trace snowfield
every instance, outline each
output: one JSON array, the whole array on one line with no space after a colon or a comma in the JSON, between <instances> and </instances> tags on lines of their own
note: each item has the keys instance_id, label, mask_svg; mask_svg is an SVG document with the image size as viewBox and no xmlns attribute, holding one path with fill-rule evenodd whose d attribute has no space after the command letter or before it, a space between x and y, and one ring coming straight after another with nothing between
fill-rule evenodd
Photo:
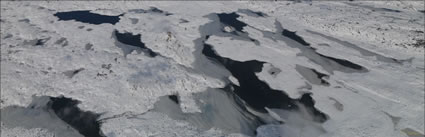
<instances>
[{"instance_id":1,"label":"snowfield","mask_svg":"<svg viewBox=\"0 0 425 137\"><path fill-rule=\"evenodd\" d=\"M175 1L93 1L89 2L77 1L1 1L1 136L42 137L46 136L127 137L217 136L236 137L248 136L269 137L424 137L425 60L424 53L424 1L335 2L331 1L310 2L272 1L193 1L189 2Z\"/></svg>"}]
</instances>

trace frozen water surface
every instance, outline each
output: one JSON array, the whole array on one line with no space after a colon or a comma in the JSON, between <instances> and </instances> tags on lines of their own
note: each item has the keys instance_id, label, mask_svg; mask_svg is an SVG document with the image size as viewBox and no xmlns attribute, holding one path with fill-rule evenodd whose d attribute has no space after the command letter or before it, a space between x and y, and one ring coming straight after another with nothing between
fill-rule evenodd
<instances>
[{"instance_id":1,"label":"frozen water surface","mask_svg":"<svg viewBox=\"0 0 425 137\"><path fill-rule=\"evenodd\" d=\"M140 136L144 137L159 136L202 136L313 137L352 137L356 136L379 137L424 137L424 48L423 44L424 30L423 1L400 1L380 2L354 1L348 2L320 1L216 1L212 2L202 1L183 2L179 1L89 1L1 1L1 129L1 136L111 137Z\"/></svg>"}]
</instances>

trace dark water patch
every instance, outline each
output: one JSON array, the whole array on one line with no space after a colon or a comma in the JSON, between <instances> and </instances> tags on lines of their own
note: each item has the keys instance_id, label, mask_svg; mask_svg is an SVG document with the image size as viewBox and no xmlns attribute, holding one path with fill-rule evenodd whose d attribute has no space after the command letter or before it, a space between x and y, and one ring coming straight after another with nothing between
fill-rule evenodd
<instances>
[{"instance_id":1,"label":"dark water patch","mask_svg":"<svg viewBox=\"0 0 425 137\"><path fill-rule=\"evenodd\" d=\"M119 22L120 18L119 17L123 15L123 14L116 16L103 15L95 13L90 12L90 10L83 10L81 11L77 11L59 12L55 13L54 16L58 17L60 22L61 20L66 21L73 20L85 23L93 24L97 25L105 23L108 23L114 25L118 22Z\"/></svg>"},{"instance_id":2,"label":"dark water patch","mask_svg":"<svg viewBox=\"0 0 425 137\"><path fill-rule=\"evenodd\" d=\"M35 44L34 46L39 46L44 45L44 43L43 39L38 39Z\"/></svg>"},{"instance_id":3,"label":"dark water patch","mask_svg":"<svg viewBox=\"0 0 425 137\"><path fill-rule=\"evenodd\" d=\"M249 10L250 9L240 9L236 12L247 14L245 15L256 17L267 17L268 15L262 12Z\"/></svg>"},{"instance_id":4,"label":"dark water patch","mask_svg":"<svg viewBox=\"0 0 425 137\"><path fill-rule=\"evenodd\" d=\"M167 97L177 104L179 104L180 103L177 95L170 95Z\"/></svg>"},{"instance_id":5,"label":"dark water patch","mask_svg":"<svg viewBox=\"0 0 425 137\"><path fill-rule=\"evenodd\" d=\"M58 117L52 109L51 106L51 102L50 97L44 96L40 97L34 96L31 104L25 107L17 106L9 106L2 108L0 112L1 116L2 126L13 128L18 127L27 129L40 128L46 129L50 132L54 133L55 136L64 137L84 137L80 133Z\"/></svg>"},{"instance_id":6,"label":"dark water patch","mask_svg":"<svg viewBox=\"0 0 425 137\"><path fill-rule=\"evenodd\" d=\"M425 10L419 10L417 11L425 14Z\"/></svg>"},{"instance_id":7,"label":"dark water patch","mask_svg":"<svg viewBox=\"0 0 425 137\"><path fill-rule=\"evenodd\" d=\"M259 45L260 44L258 40L252 39L254 38L249 37L247 33L243 32L236 31L232 26L227 25L221 22L217 14L216 13L212 13L203 17L207 17L213 21L201 26L200 29L202 29L202 31L206 32L206 35L204 35L201 37L195 40L197 44L198 45L202 45L202 41L209 39L204 37L209 37L208 34L213 34L214 36L223 37L230 37L232 41L233 40L240 40L245 41L252 42L257 45ZM200 54L200 51L196 52ZM222 13L225 14L227 13Z\"/></svg>"},{"instance_id":8,"label":"dark water patch","mask_svg":"<svg viewBox=\"0 0 425 137\"><path fill-rule=\"evenodd\" d=\"M230 13L223 13L217 14L218 17L220 22L224 24L232 27L237 31L242 32L243 27L247 26L247 24L241 21L237 20L237 18L241 16L234 12Z\"/></svg>"},{"instance_id":9,"label":"dark water patch","mask_svg":"<svg viewBox=\"0 0 425 137\"><path fill-rule=\"evenodd\" d=\"M310 109L314 112L315 116L322 117L320 118L325 120L328 118L323 117L322 113L315 108L311 98L304 97L299 100L292 99L286 94L283 91L271 89L268 84L260 80L256 75L256 73L261 72L263 67L264 62L254 60L242 62L233 60L229 58L225 58L218 55L214 50L212 46L208 44L204 44L202 52L204 55L224 66L239 82L239 86L232 84L233 92L245 102L246 102L248 106L254 109L259 112L266 113L265 107L270 108L285 109L289 110L293 109L297 109L296 102L300 102L304 104Z\"/></svg>"},{"instance_id":10,"label":"dark water patch","mask_svg":"<svg viewBox=\"0 0 425 137\"><path fill-rule=\"evenodd\" d=\"M86 26L78 26L79 29L82 29Z\"/></svg>"},{"instance_id":11,"label":"dark water patch","mask_svg":"<svg viewBox=\"0 0 425 137\"><path fill-rule=\"evenodd\" d=\"M305 46L310 46L310 44L305 41L304 40L303 38L298 35L297 35L295 31L293 32L286 29L283 29L282 34L282 35L287 37Z\"/></svg>"},{"instance_id":12,"label":"dark water patch","mask_svg":"<svg viewBox=\"0 0 425 137\"><path fill-rule=\"evenodd\" d=\"M208 89L205 91L200 93L196 93L192 96L196 101L198 106L202 113L183 113L179 105L173 101L173 99L168 96L160 97L158 101L155 103L153 111L163 113L174 119L187 121L198 128L198 129L206 131L214 127L228 133L241 133L246 135L255 136L254 130L260 125L264 124L260 119L251 113L243 107L244 105L236 95L230 92L231 88L228 86L222 89Z\"/></svg>"},{"instance_id":13,"label":"dark water patch","mask_svg":"<svg viewBox=\"0 0 425 137\"><path fill-rule=\"evenodd\" d=\"M166 16L168 16L173 15L173 14L159 9L155 7L151 7L149 10L139 9L132 9L128 10L128 12L137 13L137 14L146 13L151 13L160 14Z\"/></svg>"},{"instance_id":14,"label":"dark water patch","mask_svg":"<svg viewBox=\"0 0 425 137\"><path fill-rule=\"evenodd\" d=\"M297 100L308 108L310 108L309 110L313 113L315 117L314 116L314 121L321 122L321 123L325 122L328 118L328 117L325 113L321 112L318 110L314 108L315 102L311 96L311 93L306 93L302 95L300 99Z\"/></svg>"},{"instance_id":15,"label":"dark water patch","mask_svg":"<svg viewBox=\"0 0 425 137\"><path fill-rule=\"evenodd\" d=\"M265 107L271 108L291 110L302 109L297 104L309 103L314 105L311 100L305 97L302 99L290 99L283 91L271 89L268 85L257 77L256 73L261 72L265 62L254 60L246 61L242 62L233 60L229 58L222 57L215 52L212 45L205 43L210 36L227 37L249 40L241 34L247 34L242 31L243 26L238 28L233 34L223 32L223 28L233 23L230 20L236 21L238 25L237 19L238 15L230 13L224 13L220 14L234 19L229 19L223 22L218 15L213 13L203 17L208 17L211 21L199 27L200 37L192 42L197 46L193 53L196 58L194 64L195 70L206 75L222 80L227 83L224 88L216 89L208 89L214 92L206 92L198 93L203 95L193 95L202 113L183 113L177 104L171 99L167 97L157 102L154 110L167 114L174 119L179 119L188 121L198 127L205 129L209 129L212 127L216 127L225 131L231 131L228 133L240 133L248 135L255 136L255 130L261 125L273 123L278 124L280 123L273 119L268 113ZM231 76L236 77L238 84L233 83L228 78ZM313 107L308 107L308 109L316 109ZM279 32L279 37L283 37ZM327 119L327 117L317 119L325 119ZM318 113L318 117L321 117Z\"/></svg>"},{"instance_id":16,"label":"dark water patch","mask_svg":"<svg viewBox=\"0 0 425 137\"><path fill-rule=\"evenodd\" d=\"M52 97L50 98L51 102L51 107L57 116L61 119L67 123L72 127L77 130L83 135L87 137L104 137L104 136L100 129L100 122L97 121L100 115L93 112L88 111L84 111L77 107L77 105L81 102L70 98L62 97Z\"/></svg>"},{"instance_id":17,"label":"dark water patch","mask_svg":"<svg viewBox=\"0 0 425 137\"><path fill-rule=\"evenodd\" d=\"M84 68L82 68L75 70L71 70L63 72L63 74L69 78L71 78L80 72L84 70Z\"/></svg>"},{"instance_id":18,"label":"dark water patch","mask_svg":"<svg viewBox=\"0 0 425 137\"><path fill-rule=\"evenodd\" d=\"M383 62L392 63L398 63L402 62L402 61L392 58L383 56L383 55L378 54L362 48L356 45L349 42L340 40L336 38L325 35L321 33L309 30L305 30L308 32L312 34L318 35L327 39L335 42L342 45L355 50L359 51L360 53L361 54L365 56L372 56L376 57L376 59Z\"/></svg>"},{"instance_id":19,"label":"dark water patch","mask_svg":"<svg viewBox=\"0 0 425 137\"><path fill-rule=\"evenodd\" d=\"M221 28L220 24L225 24L238 27L233 24L239 24L240 31L245 24L245 23L237 21L236 17L240 17L235 13L220 13L222 14L217 14L218 18L219 24L217 24L214 14L210 15L209 18L214 21L201 26L200 29L201 37L194 42L201 47L201 54L205 56L210 60L223 67L228 71L239 81L239 86L232 84L232 92L236 95L242 100L250 107L259 112L266 113L265 107L271 108L286 109L295 109L298 107L294 104L299 100L289 98L283 91L271 89L268 84L260 80L256 75L256 73L261 72L263 67L264 62L255 60L246 61L242 62L219 56L213 49L212 45L206 44L205 42L209 37L211 35L219 35L223 34L218 30ZM280 33L278 35L282 36Z\"/></svg>"},{"instance_id":20,"label":"dark water patch","mask_svg":"<svg viewBox=\"0 0 425 137\"><path fill-rule=\"evenodd\" d=\"M121 43L130 46L119 46L124 52L124 54L125 56L130 53L132 52L130 51L137 50L140 54L140 51L146 52L149 57L154 57L158 55L158 54L152 51L152 50L145 46L141 39L141 34L133 35L133 34L128 32L122 33L121 33L116 30L113 32L113 36L115 36L116 40ZM131 46L133 47L128 47Z\"/></svg>"},{"instance_id":21,"label":"dark water patch","mask_svg":"<svg viewBox=\"0 0 425 137\"><path fill-rule=\"evenodd\" d=\"M367 69L352 69L355 68L364 68L359 65L350 62L346 60L331 58L320 54L316 52L315 48L308 46L302 44L304 40L301 41L301 37L297 42L296 39L292 39L288 37L283 36L282 34L285 30L282 26L282 24L276 20L275 22L276 32L271 32L258 29L256 29L263 33L263 36L277 42L278 41L282 41L286 43L286 45L290 47L299 49L302 52L296 55L299 56L303 56L307 58L311 61L319 65L325 69L329 73L333 74L333 71L337 70L343 72L349 73L358 72L367 72ZM309 42L304 42L307 43Z\"/></svg>"},{"instance_id":22,"label":"dark water patch","mask_svg":"<svg viewBox=\"0 0 425 137\"><path fill-rule=\"evenodd\" d=\"M100 125L97 121L100 115L89 111L84 111L80 110L77 106L80 102L72 99L61 96L62 97L53 97L43 96L39 97L33 96L32 103L26 107L10 106L2 109L1 114L1 119L4 124L9 127L22 127L30 129L33 128L43 128L47 129L55 134L55 136L69 136L78 137L82 135L86 137L104 137L104 136L100 129Z\"/></svg>"},{"instance_id":23,"label":"dark water patch","mask_svg":"<svg viewBox=\"0 0 425 137\"><path fill-rule=\"evenodd\" d=\"M325 70L331 74L333 74L334 71L338 71L348 73L364 73L369 71L365 68L361 66L351 62L347 60L334 58L333 57L329 57L316 52L315 51L311 49L312 50L305 50L298 54L296 55L300 56L304 56L314 63L319 65Z\"/></svg>"},{"instance_id":24,"label":"dark water patch","mask_svg":"<svg viewBox=\"0 0 425 137\"><path fill-rule=\"evenodd\" d=\"M94 29L89 28L87 29L85 30L87 31L92 31Z\"/></svg>"},{"instance_id":25,"label":"dark water patch","mask_svg":"<svg viewBox=\"0 0 425 137\"><path fill-rule=\"evenodd\" d=\"M329 85L329 83L324 79L322 78L328 77L330 76L323 73L321 73L314 69L299 65L296 65L295 70L299 73L308 81L313 84L320 85L330 86Z\"/></svg>"},{"instance_id":26,"label":"dark water patch","mask_svg":"<svg viewBox=\"0 0 425 137\"><path fill-rule=\"evenodd\" d=\"M317 76L320 80L321 78L321 84L325 85L329 85L329 83L325 80L322 78L329 78L329 75L319 72L316 70L315 69L311 69Z\"/></svg>"},{"instance_id":27,"label":"dark water patch","mask_svg":"<svg viewBox=\"0 0 425 137\"><path fill-rule=\"evenodd\" d=\"M207 57L202 54L202 48L204 43L210 36L211 35L223 34L221 31L221 25L216 14L210 14L203 17L208 18L212 21L205 24L203 24L199 26L199 31L201 34L201 36L193 41L194 46L195 44L195 49L192 53L195 58L195 61L193 62L194 70L195 72L204 74L217 79L226 80L227 78L230 74L230 72L226 71L223 66L216 64L212 63Z\"/></svg>"},{"instance_id":28,"label":"dark water patch","mask_svg":"<svg viewBox=\"0 0 425 137\"><path fill-rule=\"evenodd\" d=\"M318 54L318 55L327 59L329 59L339 64L339 65L343 65L342 66L357 70L367 70L367 69L357 64L356 64L344 59L340 59L328 56L322 55L323 54Z\"/></svg>"},{"instance_id":29,"label":"dark water patch","mask_svg":"<svg viewBox=\"0 0 425 137\"><path fill-rule=\"evenodd\" d=\"M310 48L310 43L306 42L302 37L296 34L296 31L290 31L286 29L283 28L281 23L279 21L275 20L275 22L276 32L271 32L258 29L256 29L262 32L264 37L268 38L274 41L280 40L286 42L291 46L296 48L300 48L302 47L295 47L298 45L294 45L290 44L293 42L288 42L288 38L289 39L301 45L302 45L311 49L315 49L311 47ZM301 48L303 49L305 49L305 48ZM285 37L282 37L283 36Z\"/></svg>"},{"instance_id":30,"label":"dark water patch","mask_svg":"<svg viewBox=\"0 0 425 137\"><path fill-rule=\"evenodd\" d=\"M259 41L253 38L249 37L247 33L243 31L243 28L247 26L247 24L237 19L240 15L234 12L230 13L226 13L212 14L217 16L219 23L220 21L220 25L221 34L215 34L218 36L231 37L235 39L242 40L250 41L256 44L256 45L260 45ZM209 17L214 20L217 21L217 19L213 17Z\"/></svg>"}]
</instances>

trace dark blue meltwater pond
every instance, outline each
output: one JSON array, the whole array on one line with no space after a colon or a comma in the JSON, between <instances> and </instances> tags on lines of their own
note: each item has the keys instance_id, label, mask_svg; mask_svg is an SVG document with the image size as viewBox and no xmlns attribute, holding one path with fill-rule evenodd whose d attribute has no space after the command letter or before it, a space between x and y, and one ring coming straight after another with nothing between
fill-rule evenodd
<instances>
[{"instance_id":1,"label":"dark blue meltwater pond","mask_svg":"<svg viewBox=\"0 0 425 137\"><path fill-rule=\"evenodd\" d=\"M93 13L88 10L83 10L81 11L77 11L59 12L55 13L54 16L58 17L60 22L61 20L66 21L73 20L85 23L93 24L97 25L105 23L108 23L114 25L118 22L119 22L120 18L119 17L123 15L123 14L116 16L103 15L95 13Z\"/></svg>"}]
</instances>

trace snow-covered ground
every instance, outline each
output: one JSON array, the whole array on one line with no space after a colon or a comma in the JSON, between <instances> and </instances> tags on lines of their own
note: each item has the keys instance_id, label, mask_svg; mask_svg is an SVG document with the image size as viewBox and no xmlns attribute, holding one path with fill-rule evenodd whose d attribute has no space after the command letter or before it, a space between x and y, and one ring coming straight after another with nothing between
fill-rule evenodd
<instances>
[{"instance_id":1,"label":"snow-covered ground","mask_svg":"<svg viewBox=\"0 0 425 137\"><path fill-rule=\"evenodd\" d=\"M285 119L284 123L265 123L258 127L256 136L353 137L411 137L424 136L424 70L424 1L338 2L326 1L318 2L232 1L228 2L220 1L213 2L201 1L182 2L176 1L125 1L94 1L90 2L76 1L53 2L37 1L1 1L1 103L2 117L1 136L65 136L75 134L75 130L69 129L68 133L61 133L67 125L57 119L53 111L42 107L33 109L35 97L44 96L56 97L61 96L81 101L78 107L82 110L100 114L101 125L100 130L107 137L138 136L248 136L245 131L249 127L236 122L249 120L250 116L239 116L246 111L260 117L270 117L276 119ZM253 60L266 62L256 76L272 88L283 92L293 99L298 99L305 93L311 93L317 109L330 117L323 123L314 122L308 112L267 109L269 113L258 114L253 110L238 109L233 97L225 98L217 89L223 88L230 82L238 86L240 82L225 67L213 62L202 53L203 43L212 45L216 53L222 57L241 62ZM117 23L90 24L75 20L59 20L55 13L90 9L91 13L120 17ZM151 57L148 52L130 46L118 40L116 33L141 34L141 42L159 56ZM240 32L229 24L221 32L216 15L222 13L229 14L233 12L240 16L236 19L246 24ZM173 106L161 99L169 95L177 95L179 108L165 110L156 106ZM357 69L348 67L329 58L343 59L363 68ZM42 122L45 118L47 122L55 121L56 126L26 122ZM295 35L304 40L282 35L282 30ZM225 116L239 119L235 120L222 120ZM163 12L152 10L154 6ZM29 118L37 116L43 120ZM327 76L319 78L319 73Z\"/></svg>"}]
</instances>

